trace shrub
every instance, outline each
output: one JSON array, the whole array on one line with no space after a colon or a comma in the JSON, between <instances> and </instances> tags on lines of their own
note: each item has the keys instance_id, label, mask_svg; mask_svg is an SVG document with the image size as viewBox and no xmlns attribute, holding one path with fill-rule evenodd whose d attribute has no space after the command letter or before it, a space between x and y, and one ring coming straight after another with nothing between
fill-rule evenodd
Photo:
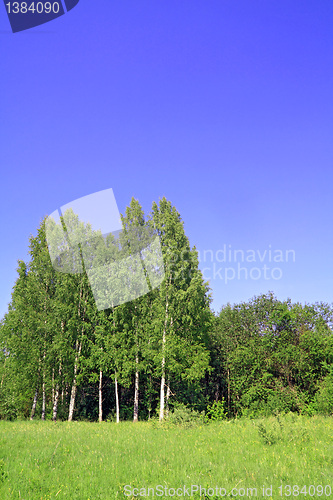
<instances>
[{"instance_id":1,"label":"shrub","mask_svg":"<svg viewBox=\"0 0 333 500\"><path fill-rule=\"evenodd\" d=\"M203 422L203 414L189 408L185 405L181 403L175 406L172 412L171 411L166 419L167 423L175 425L180 425L186 427L190 427L199 424Z\"/></svg>"},{"instance_id":2,"label":"shrub","mask_svg":"<svg viewBox=\"0 0 333 500\"><path fill-rule=\"evenodd\" d=\"M316 402L315 401L311 401L309 402L304 404L301 410L300 414L303 415L311 417L318 413L318 406Z\"/></svg>"},{"instance_id":3,"label":"shrub","mask_svg":"<svg viewBox=\"0 0 333 500\"><path fill-rule=\"evenodd\" d=\"M221 420L226 419L227 415L224 398L223 397L221 401L214 401L214 403L210 405L208 405L205 416L205 422L213 421L217 421Z\"/></svg>"},{"instance_id":4,"label":"shrub","mask_svg":"<svg viewBox=\"0 0 333 500\"><path fill-rule=\"evenodd\" d=\"M264 417L268 417L273 415L277 412L282 413L286 413L290 411L295 412L300 411L301 406L300 397L296 389L291 387L284 387L281 382L276 381L275 386L271 388L256 386L251 387L242 397L242 411L241 409L242 416L249 418Z\"/></svg>"},{"instance_id":5,"label":"shrub","mask_svg":"<svg viewBox=\"0 0 333 500\"><path fill-rule=\"evenodd\" d=\"M318 412L324 415L333 415L333 378L332 374L328 374L330 375L326 376L320 385L319 389L315 396L314 405L318 408Z\"/></svg>"}]
</instances>

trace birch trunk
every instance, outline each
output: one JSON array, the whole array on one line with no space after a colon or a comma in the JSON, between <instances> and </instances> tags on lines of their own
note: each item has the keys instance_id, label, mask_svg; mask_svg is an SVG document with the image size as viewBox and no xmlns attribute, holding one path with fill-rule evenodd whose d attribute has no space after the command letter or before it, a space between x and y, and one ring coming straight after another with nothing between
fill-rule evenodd
<instances>
[{"instance_id":1,"label":"birch trunk","mask_svg":"<svg viewBox=\"0 0 333 500\"><path fill-rule=\"evenodd\" d=\"M45 326L44 341L43 364L42 379L42 407L41 420L45 421L46 406L45 385L45 368L46 348L46 338L47 332L46 334L47 329L46 324L47 326L47 319L45 319L44 322ZM48 286L46 286L45 302L44 307L44 314L46 314L47 308L47 302Z\"/></svg>"},{"instance_id":2,"label":"birch trunk","mask_svg":"<svg viewBox=\"0 0 333 500\"><path fill-rule=\"evenodd\" d=\"M43 373L42 395L42 411L41 418L44 422L45 418L46 403L45 392L45 377Z\"/></svg>"},{"instance_id":3,"label":"birch trunk","mask_svg":"<svg viewBox=\"0 0 333 500\"><path fill-rule=\"evenodd\" d=\"M103 374L101 369L100 371L99 382L99 422L102 422L102 416L103 418L102 409L102 378Z\"/></svg>"},{"instance_id":4,"label":"birch trunk","mask_svg":"<svg viewBox=\"0 0 333 500\"><path fill-rule=\"evenodd\" d=\"M52 420L56 422L58 409L59 391L59 386L57 385L55 392L55 394L53 404L53 411Z\"/></svg>"},{"instance_id":5,"label":"birch trunk","mask_svg":"<svg viewBox=\"0 0 333 500\"><path fill-rule=\"evenodd\" d=\"M159 421L162 421L164 419L164 415L165 393L165 353L166 335L166 331L168 315L168 298L166 301L166 309L164 327L163 331L162 344L162 374L161 378L160 395L160 406Z\"/></svg>"},{"instance_id":6,"label":"birch trunk","mask_svg":"<svg viewBox=\"0 0 333 500\"><path fill-rule=\"evenodd\" d=\"M119 402L118 389L117 374L115 369L115 389L116 407L116 422L119 423ZM114 305L112 301L113 320L113 321L114 333L116 329L114 311Z\"/></svg>"},{"instance_id":7,"label":"birch trunk","mask_svg":"<svg viewBox=\"0 0 333 500\"><path fill-rule=\"evenodd\" d=\"M152 402L152 389L151 391L152 385L152 378L150 373L149 378L149 390L148 407L148 420L152 419L151 418Z\"/></svg>"},{"instance_id":8,"label":"birch trunk","mask_svg":"<svg viewBox=\"0 0 333 500\"><path fill-rule=\"evenodd\" d=\"M166 401L165 416L168 417L169 411L169 401L170 395L171 393L169 383L169 379L168 381L166 395Z\"/></svg>"},{"instance_id":9,"label":"birch trunk","mask_svg":"<svg viewBox=\"0 0 333 500\"><path fill-rule=\"evenodd\" d=\"M54 367L52 370L52 401L54 401L55 393L55 386L54 371Z\"/></svg>"},{"instance_id":10,"label":"birch trunk","mask_svg":"<svg viewBox=\"0 0 333 500\"><path fill-rule=\"evenodd\" d=\"M161 379L160 396L160 408L159 419L161 422L164 418L164 400L165 380L165 359L163 356L162 363L162 375ZM163 334L163 342L165 342L165 337Z\"/></svg>"},{"instance_id":11,"label":"birch trunk","mask_svg":"<svg viewBox=\"0 0 333 500\"><path fill-rule=\"evenodd\" d=\"M139 394L139 380L138 361L139 363L138 354L136 357L136 365L135 380L135 384L134 403L134 411L133 422L137 422L138 420L138 414Z\"/></svg>"},{"instance_id":12,"label":"birch trunk","mask_svg":"<svg viewBox=\"0 0 333 500\"><path fill-rule=\"evenodd\" d=\"M76 370L74 372L74 378L72 386L70 402L69 407L68 421L72 421L73 419L74 408L75 404L76 392ZM76 364L75 367L76 368Z\"/></svg>"},{"instance_id":13,"label":"birch trunk","mask_svg":"<svg viewBox=\"0 0 333 500\"><path fill-rule=\"evenodd\" d=\"M83 342L83 337L84 331L82 326L81 333L81 338L80 342L76 339L76 344L75 351L76 351L74 367L74 374L71 392L69 408L68 421L72 421L73 417L77 387L77 380L78 364ZM82 288L82 282L81 285L79 302L78 311L78 316L81 320L81 310ZM84 318L86 307L87 299L85 299L85 304L83 312L83 316Z\"/></svg>"},{"instance_id":14,"label":"birch trunk","mask_svg":"<svg viewBox=\"0 0 333 500\"><path fill-rule=\"evenodd\" d=\"M230 371L228 367L227 372L227 383L228 399L228 415L230 415Z\"/></svg>"},{"instance_id":15,"label":"birch trunk","mask_svg":"<svg viewBox=\"0 0 333 500\"><path fill-rule=\"evenodd\" d=\"M116 406L116 422L119 423L119 403L118 390L118 386L116 372L115 375L115 388Z\"/></svg>"},{"instance_id":16,"label":"birch trunk","mask_svg":"<svg viewBox=\"0 0 333 500\"><path fill-rule=\"evenodd\" d=\"M81 351L82 345L82 340L79 345L78 341L77 340L76 343L76 354L74 368L74 376L72 386L70 399L69 410L68 421L72 421L74 411L76 394L77 386L77 380L78 364L79 358Z\"/></svg>"},{"instance_id":17,"label":"birch trunk","mask_svg":"<svg viewBox=\"0 0 333 500\"><path fill-rule=\"evenodd\" d=\"M58 409L59 393L59 381L56 385L54 397L53 402L53 411L52 420L56 422ZM61 377L61 371L62 369L61 364L60 362L59 369L59 377ZM63 397L63 388L62 390L62 399Z\"/></svg>"},{"instance_id":18,"label":"birch trunk","mask_svg":"<svg viewBox=\"0 0 333 500\"><path fill-rule=\"evenodd\" d=\"M38 387L36 387L36 389L33 401L31 412L30 420L34 420L33 419L35 415L35 412L37 403L38 393Z\"/></svg>"}]
</instances>

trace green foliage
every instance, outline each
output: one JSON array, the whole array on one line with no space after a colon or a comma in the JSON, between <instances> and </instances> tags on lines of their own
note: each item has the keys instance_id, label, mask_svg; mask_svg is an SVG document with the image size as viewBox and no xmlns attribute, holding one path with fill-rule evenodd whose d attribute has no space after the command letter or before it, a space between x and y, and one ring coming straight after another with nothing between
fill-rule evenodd
<instances>
[{"instance_id":1,"label":"green foliage","mask_svg":"<svg viewBox=\"0 0 333 500\"><path fill-rule=\"evenodd\" d=\"M273 415L277 412L282 413L295 412L311 416L314 414L315 405L304 402L304 395L294 387L284 387L281 381L274 381L274 385L272 387L268 387L263 384L257 384L250 388L242 397L242 415L249 418L266 417Z\"/></svg>"},{"instance_id":2,"label":"green foliage","mask_svg":"<svg viewBox=\"0 0 333 500\"><path fill-rule=\"evenodd\" d=\"M333 415L333 374L331 373L323 379L319 387L319 389L315 396L314 405L313 405L318 411L320 413L324 415Z\"/></svg>"},{"instance_id":3,"label":"green foliage","mask_svg":"<svg viewBox=\"0 0 333 500\"><path fill-rule=\"evenodd\" d=\"M318 413L318 405L315 401L311 401L309 402L304 404L303 408L301 410L300 414L305 415L311 417Z\"/></svg>"},{"instance_id":4,"label":"green foliage","mask_svg":"<svg viewBox=\"0 0 333 500\"><path fill-rule=\"evenodd\" d=\"M205 413L205 420L206 422L213 421L218 421L223 420L227 418L227 414L225 406L225 402L223 398L222 401L214 401L210 406L209 404Z\"/></svg>"},{"instance_id":5,"label":"green foliage","mask_svg":"<svg viewBox=\"0 0 333 500\"><path fill-rule=\"evenodd\" d=\"M29 244L30 262L18 261L17 277L8 311L0 325L0 419L30 418L34 396L38 395L34 418L54 419L53 408L57 408L57 418L65 420L69 415L70 401L75 402L75 419L96 420L99 416L99 397L102 396L104 417L114 418L116 405L115 386L117 381L121 420L133 419L133 413L142 420L153 415L165 399L173 409L168 418L169 423L187 425L199 419L202 411L206 412L206 421L216 421L241 416L253 419L281 413L295 412L305 416L333 414L333 311L331 306L321 303L310 305L292 304L291 300L279 301L272 292L255 297L247 302L226 306L215 316L210 310L210 290L201 273L196 248L191 246L180 215L172 203L164 198L153 204L151 213L146 217L138 201L133 198L122 217L123 230L117 240L111 235L104 237L83 222L71 211L65 212L60 225L50 223L53 241L61 253L51 259L46 242L47 222L43 220ZM96 282L104 280L115 294L110 302L109 293L97 291L97 300L107 308L101 311L97 308L88 274L97 264L100 271L96 273ZM160 240L163 263L152 255L147 261L144 257L154 235ZM144 294L130 295L130 285L140 292L142 284L136 272L135 260L140 264L147 283ZM131 262L131 276L123 269L115 279L112 265L120 260ZM83 241L72 253L66 246L64 232ZM262 439L273 442L270 430L261 428ZM154 274L164 279L154 287ZM119 280L127 286L119 287Z\"/></svg>"},{"instance_id":6,"label":"green foliage","mask_svg":"<svg viewBox=\"0 0 333 500\"><path fill-rule=\"evenodd\" d=\"M167 424L170 424L180 426L187 428L197 425L202 424L204 419L204 414L189 408L185 405L181 403L182 404L176 404L174 408L169 414L166 420Z\"/></svg>"},{"instance_id":7,"label":"green foliage","mask_svg":"<svg viewBox=\"0 0 333 500\"><path fill-rule=\"evenodd\" d=\"M255 298L246 303L225 306L216 318L211 343L212 362L215 374L211 377L213 387L218 387L221 395L227 399L228 416L247 416L252 418L271 415L275 411L286 412L291 411L311 415L318 411L329 412L328 404L324 405L324 400L330 397L329 384L321 389L325 395L321 399L322 403L313 399L318 387L318 380L322 380L327 375L333 362L332 308L325 304L306 305L292 304L290 300L280 302L270 293Z\"/></svg>"},{"instance_id":8,"label":"green foliage","mask_svg":"<svg viewBox=\"0 0 333 500\"><path fill-rule=\"evenodd\" d=\"M0 419L12 421L15 420L18 416L18 411L16 406L16 402L15 395L10 392L6 394L2 393L1 395L0 402Z\"/></svg>"}]
</instances>

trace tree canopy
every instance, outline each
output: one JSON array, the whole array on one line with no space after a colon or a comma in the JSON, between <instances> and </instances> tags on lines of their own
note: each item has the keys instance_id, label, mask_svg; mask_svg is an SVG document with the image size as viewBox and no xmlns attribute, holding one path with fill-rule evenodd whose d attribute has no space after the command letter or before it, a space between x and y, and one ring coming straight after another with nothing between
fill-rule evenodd
<instances>
[{"instance_id":1,"label":"tree canopy","mask_svg":"<svg viewBox=\"0 0 333 500\"><path fill-rule=\"evenodd\" d=\"M279 301L271 291L239 304L226 304L217 315L210 310L211 298L210 289L199 268L198 254L186 235L181 217L172 203L164 198L152 206L151 212L146 217L139 202L133 198L122 217L122 230L119 235L103 235L78 219L72 211L67 211L58 223L45 218L29 243L30 262L18 261L17 276L8 310L0 324L0 418L85 419L93 420L146 419L155 416L162 420L180 403L194 410L212 412L214 402L219 403L220 414L228 417L266 415L279 411L292 411L311 415L317 412L333 414L333 365L332 306L322 303L301 305L290 300Z\"/></svg>"}]
</instances>

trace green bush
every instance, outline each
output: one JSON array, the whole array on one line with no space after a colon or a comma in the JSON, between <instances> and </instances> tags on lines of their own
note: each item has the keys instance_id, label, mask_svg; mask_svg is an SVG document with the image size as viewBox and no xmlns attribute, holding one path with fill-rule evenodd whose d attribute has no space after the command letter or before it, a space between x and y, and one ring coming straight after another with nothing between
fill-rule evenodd
<instances>
[{"instance_id":1,"label":"green bush","mask_svg":"<svg viewBox=\"0 0 333 500\"><path fill-rule=\"evenodd\" d=\"M171 411L166 419L166 423L174 425L179 425L185 427L189 427L203 423L204 419L204 415L203 414L189 408L181 403L176 405L172 411Z\"/></svg>"},{"instance_id":2,"label":"green bush","mask_svg":"<svg viewBox=\"0 0 333 500\"><path fill-rule=\"evenodd\" d=\"M225 407L225 402L223 397L221 401L214 401L214 403L210 405L208 405L205 416L205 422L214 421L218 421L223 420L227 418L227 413Z\"/></svg>"},{"instance_id":3,"label":"green bush","mask_svg":"<svg viewBox=\"0 0 333 500\"><path fill-rule=\"evenodd\" d=\"M317 414L318 414L318 405L314 398L309 396L308 394L304 392L299 394L300 404L300 415L311 417Z\"/></svg>"},{"instance_id":4,"label":"green bush","mask_svg":"<svg viewBox=\"0 0 333 500\"><path fill-rule=\"evenodd\" d=\"M277 384L276 388L271 391L267 399L267 405L273 415L276 412L282 413L295 412L299 412L299 403L297 391L295 388L289 387L283 387Z\"/></svg>"},{"instance_id":5,"label":"green bush","mask_svg":"<svg viewBox=\"0 0 333 500\"><path fill-rule=\"evenodd\" d=\"M242 405L241 413L243 417L251 418L264 417L268 417L273 415L277 412L280 413L299 412L301 408L300 396L295 388L291 387L284 387L281 382L277 381L274 387L271 388L256 386L251 387L242 397L241 403Z\"/></svg>"},{"instance_id":6,"label":"green bush","mask_svg":"<svg viewBox=\"0 0 333 500\"><path fill-rule=\"evenodd\" d=\"M332 374L328 374L330 375L326 376L320 385L319 389L316 394L314 400L314 405L318 410L318 412L324 415L333 415L333 378Z\"/></svg>"}]
</instances>

